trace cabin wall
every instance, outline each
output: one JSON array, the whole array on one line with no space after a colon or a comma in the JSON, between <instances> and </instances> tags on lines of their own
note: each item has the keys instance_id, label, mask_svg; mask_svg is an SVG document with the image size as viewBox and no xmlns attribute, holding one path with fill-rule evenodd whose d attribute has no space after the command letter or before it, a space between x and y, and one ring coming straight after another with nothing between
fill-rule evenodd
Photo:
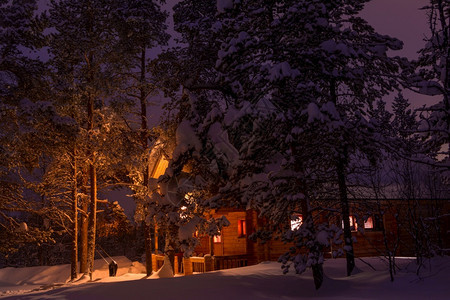
<instances>
[{"instance_id":1,"label":"cabin wall","mask_svg":"<svg viewBox=\"0 0 450 300\"><path fill-rule=\"evenodd\" d=\"M228 227L223 227L221 234L221 243L214 243L214 254L218 256L225 255L242 255L247 254L247 242L248 234L244 235L239 235L238 228L238 224L239 220L246 220L246 212L244 211L237 212L231 211L221 211L216 213L215 217L225 216L230 223Z\"/></svg>"},{"instance_id":2,"label":"cabin wall","mask_svg":"<svg viewBox=\"0 0 450 300\"><path fill-rule=\"evenodd\" d=\"M351 214L362 216L365 209L368 211L381 213L385 235L381 229L366 229L362 232L358 230L353 231L352 236L357 240L354 244L354 252L356 257L375 256L384 255L389 251L395 251L395 256L413 256L415 252L414 241L411 235L407 216L411 212L407 202L396 200L376 207L372 205L371 209L366 208L372 204L365 202L359 206L353 202ZM220 243L214 243L214 256L246 255L249 265L267 261L277 261L279 257L287 252L293 244L284 242L276 238L263 243L259 240L256 242L248 238L251 234L264 227L269 221L258 217L257 211L251 210L222 209L211 214L217 218L224 216L229 220L230 226L223 228ZM444 201L432 210L426 202L422 201L416 209L421 216L427 218L436 214L437 208L441 215L450 210L450 201ZM441 239L443 248L450 248L450 216L443 217L438 220L441 227ZM200 239L201 243L196 249L196 253L209 254L209 238L205 237ZM327 222L339 225L342 221L335 219L340 215L336 214L334 219L324 215L314 215L316 222ZM246 235L240 237L238 229L239 220L245 220L246 228ZM324 249L326 257L330 257L331 251L336 250L337 246ZM435 242L438 238L438 234L434 231L429 233L429 237Z\"/></svg>"},{"instance_id":3,"label":"cabin wall","mask_svg":"<svg viewBox=\"0 0 450 300\"><path fill-rule=\"evenodd\" d=\"M245 220L247 225L247 213L243 211L227 209L223 209L212 213L212 217L219 218L225 216L230 223L230 225L222 229L220 237L221 241L219 242L213 242L214 251L214 255L218 256L243 255L247 254L248 234L249 236L248 225L246 228L246 235L239 235L239 220ZM209 237L205 236L201 236L199 245L193 250L197 255L204 254L209 254L210 252Z\"/></svg>"}]
</instances>

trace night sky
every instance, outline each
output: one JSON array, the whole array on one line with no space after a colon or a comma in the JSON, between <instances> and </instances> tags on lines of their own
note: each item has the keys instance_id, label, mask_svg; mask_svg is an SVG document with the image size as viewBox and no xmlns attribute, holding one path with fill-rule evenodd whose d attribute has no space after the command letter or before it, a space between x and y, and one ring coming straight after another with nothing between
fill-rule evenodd
<instances>
[{"instance_id":1,"label":"night sky","mask_svg":"<svg viewBox=\"0 0 450 300\"><path fill-rule=\"evenodd\" d=\"M405 56L411 59L416 59L418 56L417 51L421 49L425 42L423 41L424 37L429 35L426 12L420 9L427 4L428 0L374 0L368 3L362 15L379 33L389 35L398 38L404 42L404 47L401 51L397 51L394 55ZM410 91L404 91L403 94L409 99L412 106L416 108L421 106L426 103L427 105L436 103L440 97L435 97L419 95ZM395 95L395 94L384 100L389 102Z\"/></svg>"},{"instance_id":2,"label":"night sky","mask_svg":"<svg viewBox=\"0 0 450 300\"><path fill-rule=\"evenodd\" d=\"M423 39L428 33L426 12L419 9L426 5L429 0L372 0L366 6L361 16L369 22L379 33L389 35L398 38L404 42L404 49L393 54L396 55L405 56L411 59L417 58L417 52L424 44ZM409 91L403 91L404 95L409 99L413 107L419 107L426 103L429 105L437 101L437 98L420 95ZM121 200L120 202L130 216L135 205L124 194L116 198ZM154 120L155 126L162 111L154 106L149 119ZM164 7L169 13L172 8L180 0L168 0ZM174 36L173 23L171 15L168 20L170 34ZM47 8L48 0L39 0L41 11ZM394 93L385 101L389 102L393 99L396 93ZM157 102L164 102L164 99L153 99ZM169 46L175 45L173 38ZM160 51L152 51L155 55Z\"/></svg>"},{"instance_id":3,"label":"night sky","mask_svg":"<svg viewBox=\"0 0 450 300\"><path fill-rule=\"evenodd\" d=\"M372 0L366 6L361 16L370 23L374 27L376 31L382 34L386 34L398 38L404 42L404 46L403 50L395 52L394 55L405 56L413 60L418 57L417 51L424 46L423 38L428 34L427 19L426 12L419 9L427 4L428 0ZM421 107L425 102L430 103L435 103L438 99L432 97L420 95L404 90L404 95L408 98L414 107ZM171 11L171 8L180 0L167 0L165 7L166 10ZM168 21L171 28L170 33L174 35L171 16ZM392 100L395 95L391 95L386 101Z\"/></svg>"}]
</instances>

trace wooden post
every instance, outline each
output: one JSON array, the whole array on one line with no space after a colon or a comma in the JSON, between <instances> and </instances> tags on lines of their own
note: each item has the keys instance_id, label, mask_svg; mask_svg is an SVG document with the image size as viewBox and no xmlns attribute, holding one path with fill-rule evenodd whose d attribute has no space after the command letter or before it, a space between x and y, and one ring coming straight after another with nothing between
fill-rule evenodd
<instances>
[{"instance_id":1,"label":"wooden post","mask_svg":"<svg viewBox=\"0 0 450 300\"><path fill-rule=\"evenodd\" d=\"M154 272L158 271L158 269L157 258L155 254L152 254L152 268Z\"/></svg>"},{"instance_id":2,"label":"wooden post","mask_svg":"<svg viewBox=\"0 0 450 300\"><path fill-rule=\"evenodd\" d=\"M215 271L215 260L214 256L210 255L206 255L204 256L205 272Z\"/></svg>"},{"instance_id":3,"label":"wooden post","mask_svg":"<svg viewBox=\"0 0 450 300\"><path fill-rule=\"evenodd\" d=\"M214 256L214 239L211 235L209 238L209 245L210 255L213 256Z\"/></svg>"},{"instance_id":4,"label":"wooden post","mask_svg":"<svg viewBox=\"0 0 450 300\"><path fill-rule=\"evenodd\" d=\"M155 250L155 254L158 254L159 246L159 236L157 224L154 220L153 225L154 223L154 240Z\"/></svg>"},{"instance_id":5,"label":"wooden post","mask_svg":"<svg viewBox=\"0 0 450 300\"><path fill-rule=\"evenodd\" d=\"M194 274L193 273L192 263L190 259L191 258L184 258L183 256L183 260L184 274L185 276Z\"/></svg>"}]
</instances>

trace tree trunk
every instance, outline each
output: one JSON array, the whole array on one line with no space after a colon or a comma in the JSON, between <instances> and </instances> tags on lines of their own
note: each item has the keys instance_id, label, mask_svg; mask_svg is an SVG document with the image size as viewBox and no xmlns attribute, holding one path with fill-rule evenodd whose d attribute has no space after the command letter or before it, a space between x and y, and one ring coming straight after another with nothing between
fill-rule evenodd
<instances>
[{"instance_id":1,"label":"tree trunk","mask_svg":"<svg viewBox=\"0 0 450 300\"><path fill-rule=\"evenodd\" d=\"M346 254L347 266L347 276L350 276L353 270L355 265L354 256L353 243L350 225L350 216L348 199L346 181L346 170L345 170L348 157L348 153L345 145L341 146L337 145L337 149L342 151L341 155L336 158L336 168L337 178L339 190L339 194L341 209L341 213L343 221L344 227L344 249ZM337 94L337 84L335 79L330 79L330 97L332 102L337 106L338 97Z\"/></svg>"},{"instance_id":2,"label":"tree trunk","mask_svg":"<svg viewBox=\"0 0 450 300\"><path fill-rule=\"evenodd\" d=\"M309 199L306 194L305 197L301 200L301 204L303 221L307 223L307 228L311 233L312 236L315 236L315 231L314 222L312 216L310 212L310 206ZM316 263L311 266L313 273L314 284L316 289L320 288L323 282L323 263ZM322 248L316 241L313 247L309 249L310 253L317 257L321 257L323 255Z\"/></svg>"},{"instance_id":3,"label":"tree trunk","mask_svg":"<svg viewBox=\"0 0 450 300\"><path fill-rule=\"evenodd\" d=\"M80 236L80 273L88 274L87 257L88 259L88 220L87 216L88 212L88 198L83 199L82 208L86 215L82 214L81 213ZM88 182L88 178L86 174L83 174L83 194L87 196L87 189L86 189Z\"/></svg>"},{"instance_id":4,"label":"tree trunk","mask_svg":"<svg viewBox=\"0 0 450 300\"><path fill-rule=\"evenodd\" d=\"M97 202L97 177L95 163L95 154L91 149L89 166L90 188L90 206L89 221L88 228L89 226L88 247L88 270L91 282L93 278L94 264L95 255L96 235L96 224ZM89 95L88 102L88 128L91 135L94 127L94 99L93 95Z\"/></svg>"},{"instance_id":5,"label":"tree trunk","mask_svg":"<svg viewBox=\"0 0 450 300\"><path fill-rule=\"evenodd\" d=\"M341 211L344 227L344 249L346 254L347 266L347 276L350 276L354 268L355 264L354 258L353 243L350 224L350 218L349 207L346 182L345 169L343 158L339 158L336 164L336 169L338 180L340 199Z\"/></svg>"},{"instance_id":6,"label":"tree trunk","mask_svg":"<svg viewBox=\"0 0 450 300\"><path fill-rule=\"evenodd\" d=\"M88 224L89 229L88 250L88 268L89 276L91 281L93 280L92 275L93 277L94 265L95 254L96 232L96 223L97 201L97 185L96 170L95 166L91 163L90 167L91 189L89 221L89 226Z\"/></svg>"},{"instance_id":7,"label":"tree trunk","mask_svg":"<svg viewBox=\"0 0 450 300\"><path fill-rule=\"evenodd\" d=\"M168 231L166 234L166 240L165 251L165 255L167 255L170 262L173 273L174 275L175 273L175 264L174 266L175 260L175 251L173 239L171 235L171 233L168 229Z\"/></svg>"},{"instance_id":8,"label":"tree trunk","mask_svg":"<svg viewBox=\"0 0 450 300\"><path fill-rule=\"evenodd\" d=\"M152 265L152 256L151 237L151 230L150 225L146 224L145 220L144 222L144 226L145 244L145 248L146 266L146 270L147 276L150 276L151 275L153 270Z\"/></svg>"},{"instance_id":9,"label":"tree trunk","mask_svg":"<svg viewBox=\"0 0 450 300\"><path fill-rule=\"evenodd\" d=\"M148 131L147 108L147 93L145 88L146 60L146 56L145 47L142 48L141 55L141 59L140 90L140 96L139 94L141 109L141 140L143 151L149 153L148 140ZM152 265L152 251L151 224L147 224L144 220L145 251L146 263L146 270L147 276L151 275L153 270ZM149 184L149 166L148 155L145 162L143 178L143 188L147 191Z\"/></svg>"},{"instance_id":10,"label":"tree trunk","mask_svg":"<svg viewBox=\"0 0 450 300\"><path fill-rule=\"evenodd\" d=\"M71 280L74 281L77 277L77 271L78 249L78 214L77 210L78 206L77 198L78 200L77 185L77 174L78 170L77 169L76 152L74 149L73 158L73 178L72 197L72 201L73 223L72 244L71 263Z\"/></svg>"}]
</instances>

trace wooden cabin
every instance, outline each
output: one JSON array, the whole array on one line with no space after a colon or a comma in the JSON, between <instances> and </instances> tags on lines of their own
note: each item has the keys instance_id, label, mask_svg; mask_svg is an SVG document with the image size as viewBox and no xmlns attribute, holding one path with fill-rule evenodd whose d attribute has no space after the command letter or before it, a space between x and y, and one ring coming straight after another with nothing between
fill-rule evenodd
<instances>
[{"instance_id":1,"label":"wooden cabin","mask_svg":"<svg viewBox=\"0 0 450 300\"><path fill-rule=\"evenodd\" d=\"M354 253L356 257L384 256L389 250L397 256L415 256L415 243L408 222L408 213L410 209L408 201L395 199L379 201L371 199L363 199L365 208L370 201L377 206L380 202L382 214L373 214L357 220L356 213L361 214L361 208L354 201L350 221L352 229L352 236L357 240L354 244ZM265 261L277 261L279 257L287 252L292 245L275 238L264 243L249 239L249 235L263 227L266 221L258 217L257 211L252 210L222 209L214 212L213 217L225 216L230 221L230 226L223 228L220 236L214 237L212 242L208 237L200 237L200 244L194 251L199 255L210 254L222 261L229 259L238 263L229 262L230 267L255 264ZM429 200L421 200L414 203L420 205L421 212L417 210L413 213L419 213L423 216L429 216L428 221L432 221L433 211L439 210L442 216L439 220L440 232L432 231L437 228L430 229L427 236L436 243L440 242L443 249L450 249L450 217L448 213L450 209L450 200L434 201L434 208L430 209ZM291 229L295 230L301 220L301 214L297 220L286 221L291 223ZM337 222L332 219L322 215L315 218L322 222ZM330 257L333 246L324 250L326 257ZM215 268L222 268L220 262Z\"/></svg>"},{"instance_id":2,"label":"wooden cabin","mask_svg":"<svg viewBox=\"0 0 450 300\"><path fill-rule=\"evenodd\" d=\"M408 214L419 214L431 217L435 216L436 211L444 212L443 217L438 219L441 232L429 234L430 238L435 239L439 238L444 249L450 249L450 201L446 200L439 201L421 200L410 201L394 199L385 199L381 200L371 199L361 199L352 201L350 221L353 237L357 240L354 244L354 253L356 257L373 256L382 256L388 251L394 252L396 256L415 256L414 240L408 227ZM214 237L204 236L197 237L200 242L194 251L194 257L176 261L175 269L185 274L253 265L265 261L276 261L289 250L292 244L288 244L276 238L264 242L251 240L249 236L265 226L268 221L258 217L257 211L241 209L222 208L211 213L214 218L226 217L230 225L222 229L219 235ZM151 176L156 179L165 172L169 162L161 157L153 162L153 169ZM320 213L315 216L315 223L321 222L334 223L339 226L342 221L339 217ZM291 220L286 220L293 230L301 224L302 215L298 215ZM162 265L163 257L158 255L154 255L154 264L155 271ZM326 256L330 257L334 246L324 249ZM338 206L335 211L339 211ZM371 214L367 215L368 210Z\"/></svg>"}]
</instances>

